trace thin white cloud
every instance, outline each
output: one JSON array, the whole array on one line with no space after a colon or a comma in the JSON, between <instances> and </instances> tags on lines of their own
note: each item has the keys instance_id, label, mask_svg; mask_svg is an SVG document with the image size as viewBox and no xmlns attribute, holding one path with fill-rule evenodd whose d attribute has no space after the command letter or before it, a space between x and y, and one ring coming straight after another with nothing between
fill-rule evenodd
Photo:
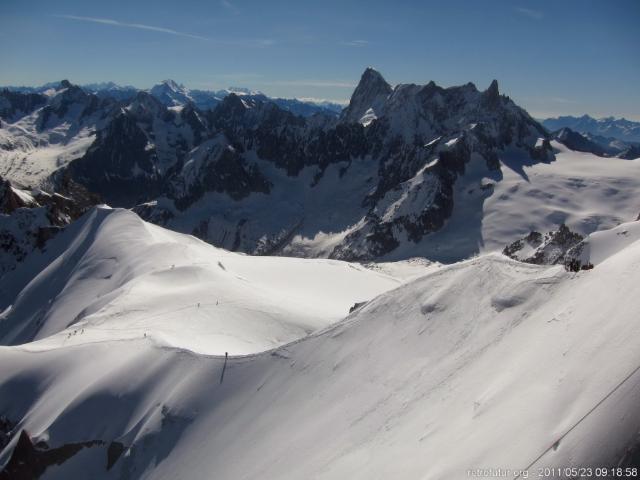
<instances>
[{"instance_id":1,"label":"thin white cloud","mask_svg":"<svg viewBox=\"0 0 640 480\"><path fill-rule=\"evenodd\" d=\"M353 88L357 85L351 82L335 81L326 81L304 80L293 80L291 81L278 81L266 83L262 83L262 85L279 86L294 86L307 87L330 88Z\"/></svg>"},{"instance_id":2,"label":"thin white cloud","mask_svg":"<svg viewBox=\"0 0 640 480\"><path fill-rule=\"evenodd\" d=\"M309 102L313 103L320 104L328 102L344 106L349 104L349 99L332 99L313 97L297 97L298 100L305 102Z\"/></svg>"},{"instance_id":3,"label":"thin white cloud","mask_svg":"<svg viewBox=\"0 0 640 480\"><path fill-rule=\"evenodd\" d=\"M370 42L366 40L358 39L354 40L353 40L341 42L342 45L356 47L363 47L368 46Z\"/></svg>"},{"instance_id":4,"label":"thin white cloud","mask_svg":"<svg viewBox=\"0 0 640 480\"><path fill-rule=\"evenodd\" d=\"M526 16L530 18L538 20L543 18L545 16L542 12L535 10L527 8L521 7L516 7L515 10L521 14Z\"/></svg>"},{"instance_id":5,"label":"thin white cloud","mask_svg":"<svg viewBox=\"0 0 640 480\"><path fill-rule=\"evenodd\" d=\"M111 19L103 18L56 14L55 17L79 21L96 23L106 25L129 28L139 29L163 33L190 38L202 40L211 41L211 39L206 37L178 31L171 29L143 24L122 22Z\"/></svg>"},{"instance_id":6,"label":"thin white cloud","mask_svg":"<svg viewBox=\"0 0 640 480\"><path fill-rule=\"evenodd\" d=\"M123 22L108 18L90 17L72 15L58 14L53 14L54 17L77 21L95 23L110 26L143 30L156 32L211 42L219 44L228 45L256 47L265 47L273 45L276 41L269 39L224 40L220 40L162 27L136 23L131 23Z\"/></svg>"},{"instance_id":7,"label":"thin white cloud","mask_svg":"<svg viewBox=\"0 0 640 480\"><path fill-rule=\"evenodd\" d=\"M220 5L226 9L230 12L236 15L240 13L238 9L231 1L227 0L220 0Z\"/></svg>"}]
</instances>

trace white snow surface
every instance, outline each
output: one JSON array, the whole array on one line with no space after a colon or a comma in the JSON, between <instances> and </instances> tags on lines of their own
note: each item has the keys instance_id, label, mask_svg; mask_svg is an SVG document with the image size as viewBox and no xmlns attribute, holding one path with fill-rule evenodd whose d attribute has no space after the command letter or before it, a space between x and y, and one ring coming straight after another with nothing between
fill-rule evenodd
<instances>
[{"instance_id":1,"label":"white snow surface","mask_svg":"<svg viewBox=\"0 0 640 480\"><path fill-rule=\"evenodd\" d=\"M627 246L640 240L640 221L635 221L622 224L610 230L598 231L591 234L583 241L583 247L581 253L578 257L583 265L589 263L597 265Z\"/></svg>"},{"instance_id":2,"label":"white snow surface","mask_svg":"<svg viewBox=\"0 0 640 480\"><path fill-rule=\"evenodd\" d=\"M18 185L36 188L44 185L51 174L73 160L83 156L96 138L96 131L104 127L105 121L104 112L86 110L88 100L84 93L62 88L44 92L49 98L46 104L26 116L21 113L14 118L3 119L0 125L0 176L7 178ZM59 117L55 112L63 103L67 106L63 116ZM54 112L48 111L52 107Z\"/></svg>"},{"instance_id":3,"label":"white snow surface","mask_svg":"<svg viewBox=\"0 0 640 480\"><path fill-rule=\"evenodd\" d=\"M635 240L588 271L568 274L563 268L523 264L493 253L435 270L369 302L343 321L298 341L264 353L229 358L223 382L219 382L225 359L161 345L153 337L60 343L46 342L0 348L0 411L14 419L36 439L44 439L52 446L98 439L107 443L86 449L63 464L47 470L43 478L107 478L198 479L221 478L264 479L468 479L468 469L499 468L515 471L523 468L609 465L635 440L640 426L640 379L634 369L640 366L639 334L640 241ZM107 444L114 439L125 445L127 450L110 471L105 470ZM240 271L241 257L219 252L220 258L232 276ZM153 228L148 232L167 248L176 235ZM147 226L125 213L115 210L108 218ZM117 244L119 231L109 231L105 220L100 235ZM0 462L6 461L18 436L0 453ZM185 249L185 256L192 261L197 255ZM164 269L148 276L165 276Z\"/></svg>"},{"instance_id":4,"label":"white snow surface","mask_svg":"<svg viewBox=\"0 0 640 480\"><path fill-rule=\"evenodd\" d=\"M157 343L209 354L247 354L267 350L307 335L345 317L356 302L368 301L382 292L398 286L403 281L388 274L341 261L269 257L251 257L215 248L191 236L176 233L145 222L132 212L120 209L96 208L82 218L51 245L46 252L29 259L17 272L9 274L0 280L0 309L7 309L0 317L0 339L5 345L37 341L32 348L47 349L77 344L148 337Z\"/></svg>"},{"instance_id":5,"label":"white snow surface","mask_svg":"<svg viewBox=\"0 0 640 480\"><path fill-rule=\"evenodd\" d=\"M20 185L35 187L41 186L48 176L71 161L84 155L86 151L95 139L95 129L90 127L82 128L78 131L72 131L71 124L64 122L49 130L39 131L36 125L41 108L31 115L24 117L12 124L4 124L0 130L0 176L7 178Z\"/></svg>"}]
</instances>

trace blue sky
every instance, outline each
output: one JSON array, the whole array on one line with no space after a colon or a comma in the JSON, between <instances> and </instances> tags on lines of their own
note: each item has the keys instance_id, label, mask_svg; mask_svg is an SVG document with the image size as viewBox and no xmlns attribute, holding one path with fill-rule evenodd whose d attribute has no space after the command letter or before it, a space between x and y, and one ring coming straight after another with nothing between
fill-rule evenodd
<instances>
[{"instance_id":1,"label":"blue sky","mask_svg":"<svg viewBox=\"0 0 640 480\"><path fill-rule=\"evenodd\" d=\"M419 1L197 0L59 1L3 0L0 4L0 85L34 85L66 78L77 84L108 80L146 88L168 77L193 88L210 89L243 85L276 96L347 100L365 67L374 65L390 83L425 83L432 79L444 87L472 81L481 89L497 77L501 89L536 116L589 113L596 116L615 115L640 120L640 0L584 0L526 1L476 0Z\"/></svg>"}]
</instances>

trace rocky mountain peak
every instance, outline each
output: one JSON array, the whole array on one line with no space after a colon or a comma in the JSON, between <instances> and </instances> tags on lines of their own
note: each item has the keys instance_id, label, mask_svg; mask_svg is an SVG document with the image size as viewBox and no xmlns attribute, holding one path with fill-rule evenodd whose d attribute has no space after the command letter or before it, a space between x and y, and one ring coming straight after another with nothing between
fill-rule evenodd
<instances>
[{"instance_id":1,"label":"rocky mountain peak","mask_svg":"<svg viewBox=\"0 0 640 480\"><path fill-rule=\"evenodd\" d=\"M178 83L171 79L165 79L167 80L163 80L159 86L164 86L170 89L170 90L177 91L184 90L184 87L178 84Z\"/></svg>"},{"instance_id":2,"label":"rocky mountain peak","mask_svg":"<svg viewBox=\"0 0 640 480\"><path fill-rule=\"evenodd\" d=\"M349 105L343 112L342 119L349 123L361 122L363 117L371 109L370 115L375 115L383 104L387 97L391 94L393 90L380 73L369 66L364 72L351 98Z\"/></svg>"},{"instance_id":3,"label":"rocky mountain peak","mask_svg":"<svg viewBox=\"0 0 640 480\"><path fill-rule=\"evenodd\" d=\"M191 101L190 93L187 88L170 79L161 81L163 82L154 86L148 92L166 106L172 106L183 105Z\"/></svg>"},{"instance_id":4,"label":"rocky mountain peak","mask_svg":"<svg viewBox=\"0 0 640 480\"><path fill-rule=\"evenodd\" d=\"M223 99L219 105L216 110L220 112L226 112L231 115L236 115L244 113L245 110L247 110L247 106L240 96L234 93L231 93Z\"/></svg>"},{"instance_id":5,"label":"rocky mountain peak","mask_svg":"<svg viewBox=\"0 0 640 480\"><path fill-rule=\"evenodd\" d=\"M145 113L150 114L156 114L160 113L163 109L162 103L154 96L149 93L143 91L139 91L129 106L130 111L137 115L140 115Z\"/></svg>"},{"instance_id":6,"label":"rocky mountain peak","mask_svg":"<svg viewBox=\"0 0 640 480\"><path fill-rule=\"evenodd\" d=\"M490 85L484 93L487 100L494 103L498 101L500 95L499 91L498 82L495 78L491 83Z\"/></svg>"},{"instance_id":7,"label":"rocky mountain peak","mask_svg":"<svg viewBox=\"0 0 640 480\"><path fill-rule=\"evenodd\" d=\"M382 75L378 71L371 67L367 67L361 76L361 78L358 87L377 88L387 93L391 92L392 88L386 81Z\"/></svg>"}]
</instances>

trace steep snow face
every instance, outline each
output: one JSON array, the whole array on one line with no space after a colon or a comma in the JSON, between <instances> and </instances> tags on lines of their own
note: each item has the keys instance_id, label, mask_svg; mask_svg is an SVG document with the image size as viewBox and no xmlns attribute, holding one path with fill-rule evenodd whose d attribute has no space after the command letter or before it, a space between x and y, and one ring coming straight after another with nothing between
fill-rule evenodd
<instances>
[{"instance_id":1,"label":"steep snow face","mask_svg":"<svg viewBox=\"0 0 640 480\"><path fill-rule=\"evenodd\" d=\"M39 348L56 348L67 345L121 339L149 338L158 343L210 354L246 354L265 350L295 340L345 317L355 303L369 300L380 293L399 285L401 281L389 275L340 261L258 257L250 257L220 250L189 236L178 234L144 222L130 211L96 208L49 243L46 252L32 255L18 270L0 279L0 309L5 310L0 319L0 338L3 344L20 344L38 340Z\"/></svg>"},{"instance_id":2,"label":"steep snow face","mask_svg":"<svg viewBox=\"0 0 640 480\"><path fill-rule=\"evenodd\" d=\"M338 479L351 478L450 479L467 478L469 469L494 468L517 470L530 468L530 479L540 467L616 465L640 430L640 380L634 370L640 363L637 339L640 332L638 285L640 278L640 243L634 241L589 272L567 273L563 268L520 264L500 255L486 255L436 271L382 295L355 311L347 320L299 342L260 355L229 359L221 382L224 360L156 346L150 339L48 347L42 343L0 349L0 409L34 438L54 447L73 442L101 440L104 444L86 448L59 466L51 467L44 478L74 478L91 473L91 478L145 477L150 478ZM121 442L125 451L107 472L107 452L111 441ZM16 434L0 456L5 463L17 440Z\"/></svg>"},{"instance_id":3,"label":"steep snow face","mask_svg":"<svg viewBox=\"0 0 640 480\"><path fill-rule=\"evenodd\" d=\"M595 232L591 234L586 238L571 252L574 258L578 259L582 265L591 264L596 266L626 247L640 241L640 217L638 221L624 223L614 228Z\"/></svg>"}]
</instances>

